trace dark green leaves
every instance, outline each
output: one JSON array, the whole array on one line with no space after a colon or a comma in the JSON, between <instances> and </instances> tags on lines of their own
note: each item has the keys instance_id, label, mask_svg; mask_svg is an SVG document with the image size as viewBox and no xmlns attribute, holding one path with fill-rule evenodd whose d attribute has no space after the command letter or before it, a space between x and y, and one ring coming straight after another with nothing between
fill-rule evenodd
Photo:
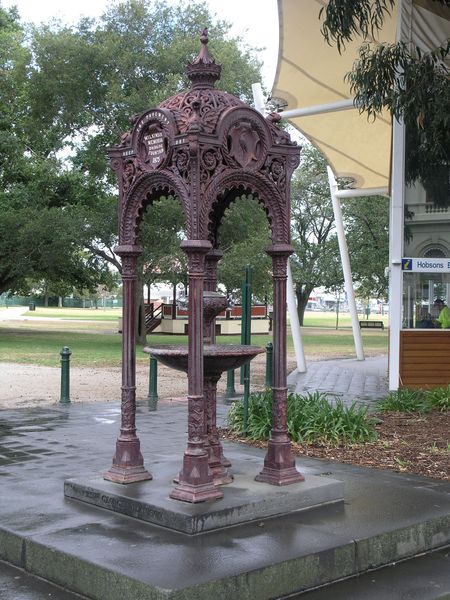
<instances>
[{"instance_id":1,"label":"dark green leaves","mask_svg":"<svg viewBox=\"0 0 450 600\"><path fill-rule=\"evenodd\" d=\"M369 442L376 439L375 420L368 415L366 407L358 406L354 403L349 406L344 405L343 401L322 393L315 392L303 395L297 394L289 394L288 399L287 422L289 436L294 442L309 444L325 444L337 445ZM272 421L272 393L269 389L264 392L251 394L249 398L247 435L251 440L264 440L269 439ZM243 402L233 403L228 416L228 425L233 433L243 435Z\"/></svg>"},{"instance_id":2,"label":"dark green leaves","mask_svg":"<svg viewBox=\"0 0 450 600\"><path fill-rule=\"evenodd\" d=\"M361 35L366 39L370 34L373 38L382 27L385 16L389 14L395 3L394 0L329 0L328 4L320 10L319 17L323 18L322 33L329 44L336 42L339 52L345 48L345 43L351 41L355 35Z\"/></svg>"},{"instance_id":3,"label":"dark green leaves","mask_svg":"<svg viewBox=\"0 0 450 600\"><path fill-rule=\"evenodd\" d=\"M389 112L393 118L404 121L407 134L406 165L405 163L406 183L421 182L437 206L447 206L450 202L449 182L438 175L443 170L448 173L450 166L450 72L448 66L450 51L450 40L443 40L442 45L427 52L409 43L377 44L370 39L381 29L385 18L394 5L393 0L330 0L326 7L321 9L320 15L323 19L322 32L328 43L336 42L339 53L345 48L345 44L359 35L364 42L359 51L359 57L352 70L347 76L357 106L371 118L379 117L383 111ZM434 4L448 7L448 0L434 0Z\"/></svg>"}]
</instances>

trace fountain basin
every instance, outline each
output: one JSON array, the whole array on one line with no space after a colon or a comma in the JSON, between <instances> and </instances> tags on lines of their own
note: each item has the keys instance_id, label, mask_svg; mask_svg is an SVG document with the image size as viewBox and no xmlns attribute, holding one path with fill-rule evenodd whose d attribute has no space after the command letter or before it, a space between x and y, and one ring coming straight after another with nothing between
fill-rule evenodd
<instances>
[{"instance_id":1,"label":"fountain basin","mask_svg":"<svg viewBox=\"0 0 450 600\"><path fill-rule=\"evenodd\" d=\"M225 371L232 369L237 369L251 360L259 354L265 352L265 349L257 346L245 345L205 345L203 349L204 359L204 372L206 376L220 375ZM163 364L177 370L188 373L188 359L189 351L187 346L183 345L172 345L168 344L151 347L149 346L144 347L143 351L154 357Z\"/></svg>"}]
</instances>

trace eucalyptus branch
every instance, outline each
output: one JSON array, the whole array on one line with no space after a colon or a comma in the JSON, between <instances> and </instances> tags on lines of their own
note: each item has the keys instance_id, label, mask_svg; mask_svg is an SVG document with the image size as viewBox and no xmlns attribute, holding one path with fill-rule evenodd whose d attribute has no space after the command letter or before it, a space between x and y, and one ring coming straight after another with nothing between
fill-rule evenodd
<instances>
[{"instance_id":1,"label":"eucalyptus branch","mask_svg":"<svg viewBox=\"0 0 450 600\"><path fill-rule=\"evenodd\" d=\"M330 0L327 5L321 8L319 17L324 19L322 26L321 31L326 41L331 45L335 42L339 52L345 49L345 44L352 40L355 35L361 35L366 39L370 35L373 37L382 27L385 17L389 14L395 3L394 0L353 0L350 2L347 0Z\"/></svg>"}]
</instances>

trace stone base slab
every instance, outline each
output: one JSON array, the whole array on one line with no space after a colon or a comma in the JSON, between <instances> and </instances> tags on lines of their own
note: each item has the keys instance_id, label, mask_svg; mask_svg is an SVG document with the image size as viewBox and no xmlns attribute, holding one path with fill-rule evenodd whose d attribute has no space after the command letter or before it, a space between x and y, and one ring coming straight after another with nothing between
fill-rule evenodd
<instances>
[{"instance_id":1,"label":"stone base slab","mask_svg":"<svg viewBox=\"0 0 450 600\"><path fill-rule=\"evenodd\" d=\"M275 486L255 481L254 465L243 462L233 468L234 482L220 488L224 494L224 498L216 501L193 504L172 499L169 495L173 488L173 477L179 469L179 462L169 461L155 465L152 470L154 477L153 481L134 483L123 485L104 480L100 477L91 479L70 479L65 481L64 488L65 496L102 508L187 534L197 534L302 511L333 503L342 502L344 496L343 483L329 477L312 474L307 475L305 481L282 487Z\"/></svg>"}]
</instances>

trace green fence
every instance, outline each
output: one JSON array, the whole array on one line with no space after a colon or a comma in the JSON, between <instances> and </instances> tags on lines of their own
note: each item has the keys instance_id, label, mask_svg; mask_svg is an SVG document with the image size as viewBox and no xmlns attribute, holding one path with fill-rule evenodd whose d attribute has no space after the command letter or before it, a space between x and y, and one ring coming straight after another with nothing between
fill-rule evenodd
<instances>
[{"instance_id":1,"label":"green fence","mask_svg":"<svg viewBox=\"0 0 450 600\"><path fill-rule=\"evenodd\" d=\"M85 299L74 297L64 297L62 300L62 306L66 308L122 308L122 297L97 298L97 300L91 299ZM43 307L45 303L44 297L40 296L26 296L10 295L4 293L0 295L0 306L12 307L15 306L29 306L31 302L37 307ZM60 298L51 296L48 300L48 307L58 307Z\"/></svg>"}]
</instances>

